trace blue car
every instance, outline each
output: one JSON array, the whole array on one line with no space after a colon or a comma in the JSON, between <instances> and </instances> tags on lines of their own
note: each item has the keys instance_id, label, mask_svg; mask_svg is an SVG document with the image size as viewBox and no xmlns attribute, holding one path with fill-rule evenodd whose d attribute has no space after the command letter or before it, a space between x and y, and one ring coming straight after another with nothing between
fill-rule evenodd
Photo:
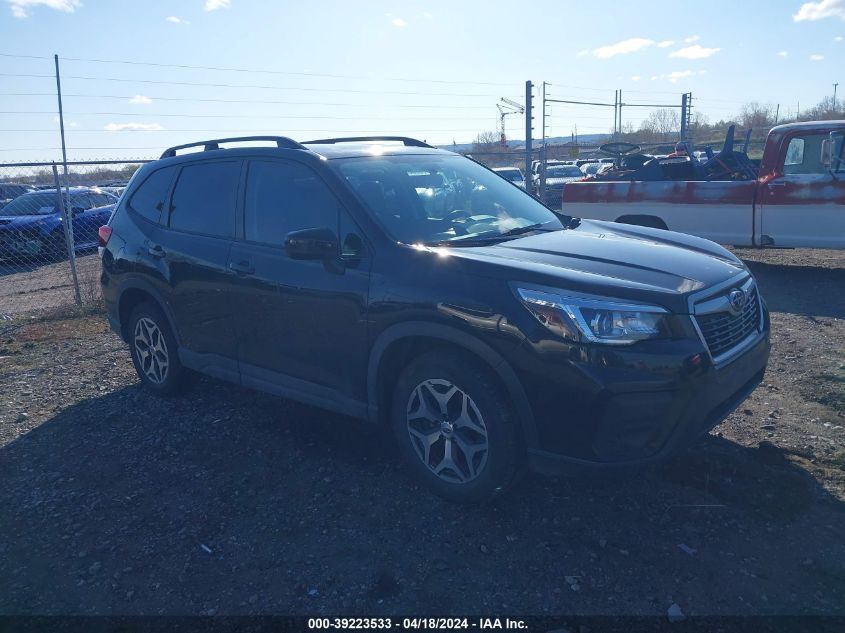
<instances>
[{"instance_id":1,"label":"blue car","mask_svg":"<svg viewBox=\"0 0 845 633\"><path fill-rule=\"evenodd\" d=\"M58 204L59 200L56 190L45 189L26 193L15 198L0 210L0 259L59 259L67 256L64 224ZM118 198L112 194L92 187L71 187L67 193L63 190L62 194L73 227L74 247L76 251L97 247L97 234L99 227L107 224Z\"/></svg>"}]
</instances>

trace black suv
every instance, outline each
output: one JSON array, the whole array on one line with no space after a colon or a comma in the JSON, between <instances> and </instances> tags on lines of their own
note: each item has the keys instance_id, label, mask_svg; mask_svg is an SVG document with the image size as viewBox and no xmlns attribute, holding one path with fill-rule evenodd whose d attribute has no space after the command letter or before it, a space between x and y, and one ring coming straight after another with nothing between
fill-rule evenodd
<instances>
[{"instance_id":1,"label":"black suv","mask_svg":"<svg viewBox=\"0 0 845 633\"><path fill-rule=\"evenodd\" d=\"M155 393L172 394L183 388L192 372L199 372L391 427L402 455L415 474L441 495L458 500L484 500L503 490L526 463L536 470L558 470L566 463L609 465L646 462L663 457L713 428L744 400L762 379L769 352L769 315L749 270L732 253L707 240L662 230L573 218L556 214L516 186L472 160L404 137L325 139L302 144L281 136L210 141L172 148L136 172L108 224L100 229L103 292L111 325L128 343L141 382ZM276 146L220 148L225 141L268 140ZM193 146L203 151L176 154Z\"/></svg>"}]
</instances>

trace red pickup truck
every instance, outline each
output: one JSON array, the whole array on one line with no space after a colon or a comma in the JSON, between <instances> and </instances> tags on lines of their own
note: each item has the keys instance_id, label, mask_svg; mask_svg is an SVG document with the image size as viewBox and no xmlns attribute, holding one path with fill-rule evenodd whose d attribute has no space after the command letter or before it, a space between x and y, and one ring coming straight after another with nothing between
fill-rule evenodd
<instances>
[{"instance_id":1,"label":"red pickup truck","mask_svg":"<svg viewBox=\"0 0 845 633\"><path fill-rule=\"evenodd\" d=\"M794 123L777 126L769 132L757 178L741 180L697 180L613 181L587 180L567 184L562 195L562 211L568 215L656 227L697 235L723 244L744 246L845 248L845 120Z\"/></svg>"}]
</instances>

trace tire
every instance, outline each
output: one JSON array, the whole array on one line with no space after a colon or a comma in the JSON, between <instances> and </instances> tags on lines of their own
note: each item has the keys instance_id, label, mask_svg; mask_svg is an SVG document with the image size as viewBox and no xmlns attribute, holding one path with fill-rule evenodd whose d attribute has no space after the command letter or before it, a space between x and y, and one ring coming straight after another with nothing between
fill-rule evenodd
<instances>
[{"instance_id":1,"label":"tire","mask_svg":"<svg viewBox=\"0 0 845 633\"><path fill-rule=\"evenodd\" d=\"M524 461L521 434L513 408L491 371L483 363L464 353L444 351L428 353L414 360L400 375L395 385L391 410L391 425L402 457L414 477L433 492L452 501L468 503L484 503L504 492L514 481Z\"/></svg>"},{"instance_id":2,"label":"tire","mask_svg":"<svg viewBox=\"0 0 845 633\"><path fill-rule=\"evenodd\" d=\"M142 302L132 310L128 325L129 343L133 363L143 386L153 392L165 396L174 395L184 392L189 385L190 373L179 361L177 344L167 319L160 308L151 302Z\"/></svg>"}]
</instances>

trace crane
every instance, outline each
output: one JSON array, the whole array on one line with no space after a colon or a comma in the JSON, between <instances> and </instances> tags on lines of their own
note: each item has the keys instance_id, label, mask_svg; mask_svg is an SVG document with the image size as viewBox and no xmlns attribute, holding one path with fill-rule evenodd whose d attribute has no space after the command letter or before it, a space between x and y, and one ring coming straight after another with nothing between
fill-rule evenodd
<instances>
[{"instance_id":1,"label":"crane","mask_svg":"<svg viewBox=\"0 0 845 633\"><path fill-rule=\"evenodd\" d=\"M522 104L504 97L502 97L499 103L496 104L500 117L500 142L504 148L507 144L505 125L505 116L513 114L525 114L525 108Z\"/></svg>"}]
</instances>

